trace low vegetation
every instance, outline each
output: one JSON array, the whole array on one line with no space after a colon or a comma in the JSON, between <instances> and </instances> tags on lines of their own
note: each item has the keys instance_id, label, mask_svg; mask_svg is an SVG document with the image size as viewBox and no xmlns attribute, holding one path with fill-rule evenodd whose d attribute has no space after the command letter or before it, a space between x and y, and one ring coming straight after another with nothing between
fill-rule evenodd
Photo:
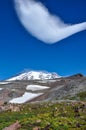
<instances>
[{"instance_id":1,"label":"low vegetation","mask_svg":"<svg viewBox=\"0 0 86 130\"><path fill-rule=\"evenodd\" d=\"M80 100L86 100L86 91L82 92L81 92L77 94L77 98L78 96Z\"/></svg>"},{"instance_id":2,"label":"low vegetation","mask_svg":"<svg viewBox=\"0 0 86 130\"><path fill-rule=\"evenodd\" d=\"M70 97L71 96L67 96L65 97L66 101L67 99L80 101L86 101L86 91L81 91L83 92L79 92L79 93L75 95Z\"/></svg>"},{"instance_id":3,"label":"low vegetation","mask_svg":"<svg viewBox=\"0 0 86 130\"><path fill-rule=\"evenodd\" d=\"M15 112L10 110L3 112L0 113L0 130L1 130L6 127L16 122L17 121L19 121L21 128L18 130L86 130L86 103L84 102L65 102L55 103L47 102L49 103L44 103L36 104L38 103L32 104L21 105L19 111L15 111Z\"/></svg>"}]
</instances>

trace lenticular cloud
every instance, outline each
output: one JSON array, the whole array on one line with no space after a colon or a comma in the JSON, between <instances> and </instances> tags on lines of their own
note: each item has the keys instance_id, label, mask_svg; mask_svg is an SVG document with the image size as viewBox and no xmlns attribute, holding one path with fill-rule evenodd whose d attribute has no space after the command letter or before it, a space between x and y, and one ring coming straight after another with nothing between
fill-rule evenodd
<instances>
[{"instance_id":1,"label":"lenticular cloud","mask_svg":"<svg viewBox=\"0 0 86 130\"><path fill-rule=\"evenodd\" d=\"M51 43L49 44L57 42L74 34L78 32L82 31L86 29L86 22L81 23L73 25L69 25L64 23L58 16L53 16L55 15L50 14L48 10L42 3L31 0L15 0L15 8L18 16L22 24L30 34L31 34L38 39L46 43Z\"/></svg>"}]
</instances>

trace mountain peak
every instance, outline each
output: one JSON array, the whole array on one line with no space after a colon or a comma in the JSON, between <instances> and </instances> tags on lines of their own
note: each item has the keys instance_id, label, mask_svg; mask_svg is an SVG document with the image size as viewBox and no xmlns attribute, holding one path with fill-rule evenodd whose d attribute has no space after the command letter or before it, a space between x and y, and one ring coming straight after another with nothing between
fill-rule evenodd
<instances>
[{"instance_id":1,"label":"mountain peak","mask_svg":"<svg viewBox=\"0 0 86 130\"><path fill-rule=\"evenodd\" d=\"M25 71L16 76L13 77L8 79L7 81L21 80L39 80L52 79L60 78L60 76L56 73L52 72L52 73L45 71L33 71L25 70Z\"/></svg>"}]
</instances>

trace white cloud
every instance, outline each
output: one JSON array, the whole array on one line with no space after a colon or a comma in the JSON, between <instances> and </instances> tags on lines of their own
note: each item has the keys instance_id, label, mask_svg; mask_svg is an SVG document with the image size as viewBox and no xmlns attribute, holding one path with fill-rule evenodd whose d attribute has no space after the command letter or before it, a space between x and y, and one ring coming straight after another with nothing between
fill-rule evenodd
<instances>
[{"instance_id":1,"label":"white cloud","mask_svg":"<svg viewBox=\"0 0 86 130\"><path fill-rule=\"evenodd\" d=\"M53 43L57 42L74 34L78 32L82 31L86 29L86 22L81 23L73 25L69 25L64 23L58 16L55 16L49 13L48 9L41 3L40 2L36 2L32 0L15 0L15 8L18 16L22 24L26 29L27 31L33 35L33 36L46 43Z\"/></svg>"}]
</instances>

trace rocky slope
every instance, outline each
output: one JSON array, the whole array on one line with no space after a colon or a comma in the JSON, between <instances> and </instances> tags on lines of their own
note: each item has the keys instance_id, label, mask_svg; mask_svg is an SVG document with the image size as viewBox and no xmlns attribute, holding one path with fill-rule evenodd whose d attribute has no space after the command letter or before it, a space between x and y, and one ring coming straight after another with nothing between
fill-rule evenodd
<instances>
[{"instance_id":1,"label":"rocky slope","mask_svg":"<svg viewBox=\"0 0 86 130\"><path fill-rule=\"evenodd\" d=\"M36 102L49 101L66 100L86 100L86 77L80 74L79 74L72 76L68 77L55 79L37 80L12 80L1 82L0 83L0 103L2 104L7 102L8 103L18 103L20 104L28 102Z\"/></svg>"}]
</instances>

